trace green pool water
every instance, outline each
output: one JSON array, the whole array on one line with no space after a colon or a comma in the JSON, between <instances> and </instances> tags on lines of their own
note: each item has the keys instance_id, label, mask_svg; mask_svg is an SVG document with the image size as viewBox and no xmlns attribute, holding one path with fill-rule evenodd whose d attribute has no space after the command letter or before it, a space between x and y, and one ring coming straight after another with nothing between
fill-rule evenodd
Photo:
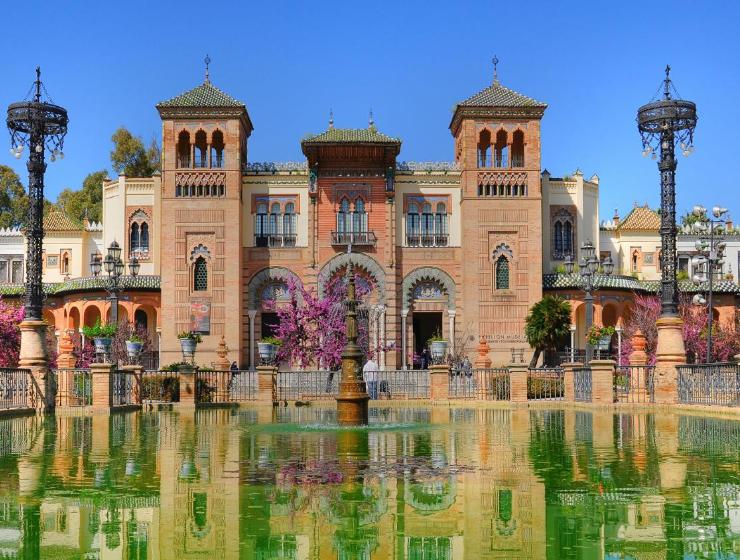
<instances>
[{"instance_id":1,"label":"green pool water","mask_svg":"<svg viewBox=\"0 0 740 560\"><path fill-rule=\"evenodd\" d=\"M392 559L415 560L520 558L607 559L740 558L740 422L687 414L620 413L561 410L460 407L372 408L370 426L360 429L338 429L332 407L144 412L103 416L0 418L0 558L201 559Z\"/></svg>"}]
</instances>

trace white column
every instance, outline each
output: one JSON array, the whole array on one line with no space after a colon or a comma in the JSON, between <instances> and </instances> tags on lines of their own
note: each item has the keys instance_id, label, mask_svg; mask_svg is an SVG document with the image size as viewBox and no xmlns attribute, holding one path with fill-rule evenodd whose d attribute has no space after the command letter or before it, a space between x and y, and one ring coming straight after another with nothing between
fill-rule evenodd
<instances>
[{"instance_id":1,"label":"white column","mask_svg":"<svg viewBox=\"0 0 740 560\"><path fill-rule=\"evenodd\" d=\"M402 369L407 369L407 337L406 322L408 313L408 309L404 309L401 311L402 325L401 331L402 353Z\"/></svg>"},{"instance_id":2,"label":"white column","mask_svg":"<svg viewBox=\"0 0 740 560\"><path fill-rule=\"evenodd\" d=\"M450 354L454 356L455 348L455 319L456 311L453 309L448 309L449 333L449 342Z\"/></svg>"},{"instance_id":3,"label":"white column","mask_svg":"<svg viewBox=\"0 0 740 560\"><path fill-rule=\"evenodd\" d=\"M377 311L375 305L370 305L368 311L368 328L369 348L372 353L375 353L377 350L377 326L376 315ZM377 360L377 355L375 359Z\"/></svg>"},{"instance_id":4,"label":"white column","mask_svg":"<svg viewBox=\"0 0 740 560\"><path fill-rule=\"evenodd\" d=\"M249 320L249 361L249 365L250 369L255 369L256 367L254 356L255 338L255 333L254 326L257 310L248 310Z\"/></svg>"},{"instance_id":5,"label":"white column","mask_svg":"<svg viewBox=\"0 0 740 560\"><path fill-rule=\"evenodd\" d=\"M381 370L385 370L386 360L386 352L385 317L385 306L383 304L379 308L380 313L379 322L379 328L380 332L379 336L380 340L380 349L381 347L379 366Z\"/></svg>"}]
</instances>

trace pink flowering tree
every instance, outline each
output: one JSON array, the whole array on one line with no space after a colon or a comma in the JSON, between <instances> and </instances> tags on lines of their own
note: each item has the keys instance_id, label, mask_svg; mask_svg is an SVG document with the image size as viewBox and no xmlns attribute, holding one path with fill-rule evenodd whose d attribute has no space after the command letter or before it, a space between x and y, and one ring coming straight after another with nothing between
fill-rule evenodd
<instances>
[{"instance_id":1,"label":"pink flowering tree","mask_svg":"<svg viewBox=\"0 0 740 560\"><path fill-rule=\"evenodd\" d=\"M294 279L288 279L288 302L279 306L274 302L267 302L267 306L276 310L278 317L276 328L276 336L281 342L277 356L278 361L295 364L303 368L317 366L335 370L341 363L341 354L346 342L345 307L347 288L343 275L338 274L327 282L324 296L319 296L314 288L307 288ZM373 288L366 278L356 273L355 277L357 298L360 302ZM358 343L365 353L369 356L367 322L358 319Z\"/></svg>"},{"instance_id":2,"label":"pink flowering tree","mask_svg":"<svg viewBox=\"0 0 740 560\"><path fill-rule=\"evenodd\" d=\"M20 305L17 306L7 303L0 298L0 367L17 367L19 358L20 344L20 332L19 325L24 317L24 307Z\"/></svg>"}]
</instances>

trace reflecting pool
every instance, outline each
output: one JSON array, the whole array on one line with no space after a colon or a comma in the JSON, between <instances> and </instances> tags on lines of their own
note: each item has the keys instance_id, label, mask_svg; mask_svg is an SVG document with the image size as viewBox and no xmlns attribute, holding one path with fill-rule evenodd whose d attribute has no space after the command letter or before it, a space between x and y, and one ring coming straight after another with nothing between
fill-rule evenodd
<instances>
[{"instance_id":1,"label":"reflecting pool","mask_svg":"<svg viewBox=\"0 0 740 560\"><path fill-rule=\"evenodd\" d=\"M144 412L103 416L0 418L0 558L251 559L381 559L420 560L510 558L592 559L665 558L740 558L740 422L679 414L590 412L567 409L529 409L445 407L371 408L371 425L363 429L336 428L332 408L290 408Z\"/></svg>"}]
</instances>

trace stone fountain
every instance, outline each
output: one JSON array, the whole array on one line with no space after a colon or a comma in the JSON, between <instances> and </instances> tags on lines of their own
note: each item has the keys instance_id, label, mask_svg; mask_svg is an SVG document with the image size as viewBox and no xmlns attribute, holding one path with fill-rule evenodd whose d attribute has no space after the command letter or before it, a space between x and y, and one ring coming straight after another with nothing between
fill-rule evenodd
<instances>
[{"instance_id":1,"label":"stone fountain","mask_svg":"<svg viewBox=\"0 0 740 560\"><path fill-rule=\"evenodd\" d=\"M348 266L348 284L346 306L346 329L347 341L342 353L342 365L337 402L337 420L340 425L362 425L368 423L368 405L369 397L367 393L366 384L362 377L362 352L357 343L358 334L357 315L356 310L357 306L355 281L352 262Z\"/></svg>"}]
</instances>

